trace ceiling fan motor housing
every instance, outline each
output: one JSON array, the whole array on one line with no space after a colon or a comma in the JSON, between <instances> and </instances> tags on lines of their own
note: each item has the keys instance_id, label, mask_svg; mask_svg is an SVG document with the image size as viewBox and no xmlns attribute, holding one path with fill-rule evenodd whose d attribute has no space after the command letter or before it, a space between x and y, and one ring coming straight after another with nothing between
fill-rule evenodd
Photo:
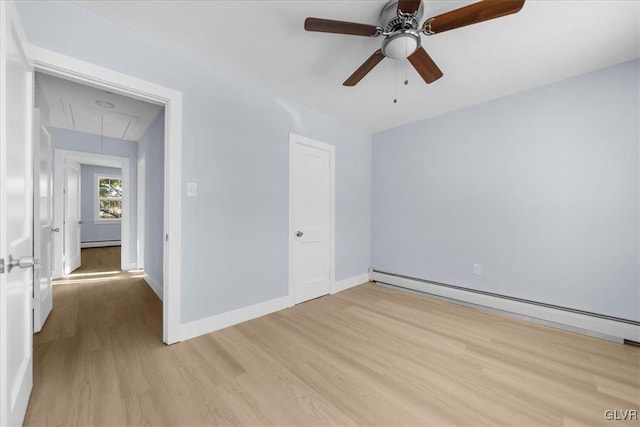
<instances>
[{"instance_id":1,"label":"ceiling fan motor housing","mask_svg":"<svg viewBox=\"0 0 640 427\"><path fill-rule=\"evenodd\" d=\"M379 20L380 24L384 31L384 33L391 33L403 29L412 29L417 30L424 13L424 4L421 2L419 7L415 14L408 14L401 16L398 10L398 0L391 0L386 3L381 12Z\"/></svg>"},{"instance_id":2,"label":"ceiling fan motor housing","mask_svg":"<svg viewBox=\"0 0 640 427\"><path fill-rule=\"evenodd\" d=\"M380 15L380 26L386 35L385 39L382 44L382 51L385 56L394 59L405 59L416 51L421 45L421 40L418 29L421 20L424 13L424 4L420 3L418 10L412 14L404 14L398 11L398 0L390 0L383 8Z\"/></svg>"}]
</instances>

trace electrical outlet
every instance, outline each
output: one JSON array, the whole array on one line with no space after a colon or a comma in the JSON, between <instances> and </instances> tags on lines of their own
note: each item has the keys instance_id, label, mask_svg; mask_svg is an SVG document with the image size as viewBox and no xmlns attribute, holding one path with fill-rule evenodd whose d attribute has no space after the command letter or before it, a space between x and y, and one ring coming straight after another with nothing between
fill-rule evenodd
<instances>
[{"instance_id":1,"label":"electrical outlet","mask_svg":"<svg viewBox=\"0 0 640 427\"><path fill-rule=\"evenodd\" d=\"M482 274L482 265L478 264L474 264L473 267L473 274L476 275L481 276Z\"/></svg>"}]
</instances>

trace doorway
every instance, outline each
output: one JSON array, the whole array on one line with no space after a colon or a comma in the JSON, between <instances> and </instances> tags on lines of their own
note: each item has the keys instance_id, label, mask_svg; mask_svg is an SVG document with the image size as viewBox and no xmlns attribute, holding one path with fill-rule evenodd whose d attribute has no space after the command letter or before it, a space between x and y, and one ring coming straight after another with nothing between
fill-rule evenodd
<instances>
[{"instance_id":1,"label":"doorway","mask_svg":"<svg viewBox=\"0 0 640 427\"><path fill-rule=\"evenodd\" d=\"M53 128L55 161L53 198L54 214L54 229L59 231L54 234L54 278L59 278L70 273L82 264L74 260L73 256L81 247L122 246L121 257L118 268L125 271L137 269L137 263L131 259L130 252L136 241L135 230L131 230L131 223L136 222L135 215L131 218L136 201L132 200L130 188L135 185L135 170L131 170L131 158L56 148L66 143L63 138L75 137L76 134ZM121 181L116 209L120 212L117 219L112 215L102 215L110 209L102 205L110 201L100 199L101 178L117 178ZM70 174L74 175L78 169L80 186L70 185L66 177ZM90 140L92 136L78 134L86 140ZM69 200L77 200L80 202L69 204ZM79 211L74 210L80 205Z\"/></svg>"},{"instance_id":2,"label":"doorway","mask_svg":"<svg viewBox=\"0 0 640 427\"><path fill-rule=\"evenodd\" d=\"M289 191L289 293L294 303L299 303L331 293L335 278L335 147L297 135L290 134Z\"/></svg>"},{"instance_id":3,"label":"doorway","mask_svg":"<svg viewBox=\"0 0 640 427\"><path fill-rule=\"evenodd\" d=\"M180 284L181 254L181 156L182 122L182 94L170 89L43 49L34 46L30 51L31 60L38 72L95 88L111 93L127 96L139 100L152 103L164 108L163 118L164 148L164 166L160 168L160 180L164 185L162 192L164 197L160 207L164 219L159 222L161 233L158 239L159 245L156 249L161 255L159 268L164 282L161 290L153 289L162 299L163 314L162 318L163 342L170 344L180 341ZM133 250L129 252L137 256L137 242L132 242ZM171 264L165 261L170 258Z\"/></svg>"},{"instance_id":4,"label":"doorway","mask_svg":"<svg viewBox=\"0 0 640 427\"><path fill-rule=\"evenodd\" d=\"M27 44L18 11L12 1L0 1L0 91L2 98L0 113L0 212L0 310L3 319L0 323L0 425L18 425L22 423L33 383L33 305L34 279L31 269L40 261L33 257L42 248L33 245L34 229L39 229L34 218L33 204L36 185L33 180L34 73L36 71L156 104L165 108L165 159L164 174L163 269L165 284L163 289L162 320L163 341L168 344L180 341L181 224L182 190L181 158L182 154L182 96L180 92L41 48Z\"/></svg>"},{"instance_id":5,"label":"doorway","mask_svg":"<svg viewBox=\"0 0 640 427\"><path fill-rule=\"evenodd\" d=\"M56 231L54 241L54 278L59 279L52 284L80 284L84 276L136 270L141 266L140 274L158 296L162 299L163 274L163 253L154 253L156 263L145 263L145 247L162 247L164 239L164 214L163 210L164 180L156 175L164 170L164 107L74 82L36 72L35 87L35 104L50 127L54 158L53 224ZM152 168L137 171L137 166L148 162ZM145 210L147 194L154 212ZM153 179L146 180L146 173L154 174ZM146 222L153 225L146 234ZM144 217L151 214L155 217L146 221ZM104 271L95 270L103 263ZM151 191L145 191L147 181ZM106 275L102 278L112 280L111 276ZM109 262L96 262L108 258ZM117 255L117 262L112 258Z\"/></svg>"}]
</instances>

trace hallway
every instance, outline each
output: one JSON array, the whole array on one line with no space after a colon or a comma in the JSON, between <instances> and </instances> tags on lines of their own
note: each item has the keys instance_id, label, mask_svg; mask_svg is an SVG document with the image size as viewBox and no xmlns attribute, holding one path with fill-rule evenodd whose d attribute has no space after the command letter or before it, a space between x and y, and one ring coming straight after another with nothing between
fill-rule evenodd
<instances>
[{"instance_id":1,"label":"hallway","mask_svg":"<svg viewBox=\"0 0 640 427\"><path fill-rule=\"evenodd\" d=\"M141 272L120 272L120 247L82 249L82 266L71 274L57 281L53 289L53 310L42 331L34 336L34 387L24 425L93 424L127 424L121 400L121 395L128 395L149 387L155 377L149 373L146 350L165 347L162 341L162 303L144 281Z\"/></svg>"}]
</instances>

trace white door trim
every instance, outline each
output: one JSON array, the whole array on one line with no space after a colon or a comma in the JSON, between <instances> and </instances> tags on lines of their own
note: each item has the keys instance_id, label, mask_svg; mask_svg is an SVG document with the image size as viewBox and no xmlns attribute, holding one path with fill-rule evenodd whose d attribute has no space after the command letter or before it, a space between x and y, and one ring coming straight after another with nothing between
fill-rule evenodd
<instances>
[{"instance_id":1,"label":"white door trim","mask_svg":"<svg viewBox=\"0 0 640 427\"><path fill-rule=\"evenodd\" d=\"M59 228L60 232L55 233L54 240L54 277L58 278L63 276L61 259L64 227L62 223L63 217L63 208L64 166L68 160L82 164L101 166L105 167L118 168L122 170L122 181L123 185L122 198L121 243L122 247L121 254L121 268L125 271L135 269L136 265L130 262L130 250L131 246L130 231L131 199L130 201L131 177L129 158L68 150L54 149L54 156L55 161L54 180L54 228ZM87 184L94 186L93 182ZM87 185L85 182L80 185Z\"/></svg>"},{"instance_id":2,"label":"white door trim","mask_svg":"<svg viewBox=\"0 0 640 427\"><path fill-rule=\"evenodd\" d=\"M166 238L164 248L163 325L163 341L168 344L180 341L181 260L182 256L181 235L182 189L182 93L168 88L33 45L29 45L27 51L36 70L51 75L145 101L164 106L165 116L164 217L164 229Z\"/></svg>"},{"instance_id":3,"label":"white door trim","mask_svg":"<svg viewBox=\"0 0 640 427\"><path fill-rule=\"evenodd\" d=\"M292 133L290 133L289 138L289 224L288 229L289 233L288 274L288 294L292 302L295 301L295 291L293 270L294 264L294 255L293 250L295 242L295 225L293 220L294 214L294 201L292 196L294 192L294 183L293 179L294 163L294 148L296 144L303 145L326 151L329 153L330 159L330 221L329 244L330 255L329 257L331 289L334 289L335 279L335 146L321 142Z\"/></svg>"},{"instance_id":4,"label":"white door trim","mask_svg":"<svg viewBox=\"0 0 640 427\"><path fill-rule=\"evenodd\" d=\"M145 241L146 235L145 231L146 199L146 160L144 156L137 159L137 165L137 241L137 269L145 270Z\"/></svg>"}]
</instances>

